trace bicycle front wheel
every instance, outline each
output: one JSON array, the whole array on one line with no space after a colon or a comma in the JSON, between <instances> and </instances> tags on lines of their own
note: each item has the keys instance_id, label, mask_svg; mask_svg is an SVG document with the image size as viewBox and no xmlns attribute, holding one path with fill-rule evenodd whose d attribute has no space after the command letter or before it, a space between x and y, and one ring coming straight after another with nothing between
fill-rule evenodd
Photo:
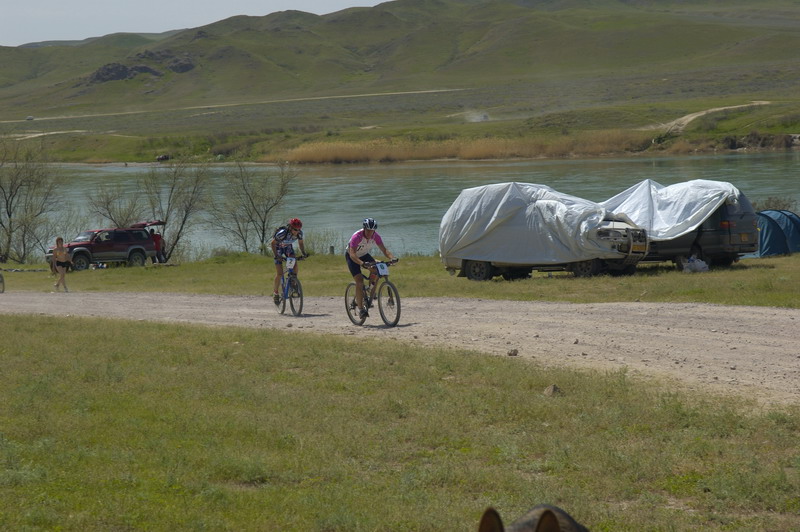
<instances>
[{"instance_id":1,"label":"bicycle front wheel","mask_svg":"<svg viewBox=\"0 0 800 532\"><path fill-rule=\"evenodd\" d=\"M284 314L286 307L286 298L285 281L282 277L280 285L279 301L275 303L276 310L281 314Z\"/></svg>"},{"instance_id":2,"label":"bicycle front wheel","mask_svg":"<svg viewBox=\"0 0 800 532\"><path fill-rule=\"evenodd\" d=\"M303 309L303 294L301 282L295 277L291 277L289 283L289 301L292 313L296 316L300 316Z\"/></svg>"},{"instance_id":3,"label":"bicycle front wheel","mask_svg":"<svg viewBox=\"0 0 800 532\"><path fill-rule=\"evenodd\" d=\"M399 292L392 282L386 280L378 287L378 305L381 317L386 325L390 327L396 326L399 321L401 310L401 306Z\"/></svg>"},{"instance_id":4,"label":"bicycle front wheel","mask_svg":"<svg viewBox=\"0 0 800 532\"><path fill-rule=\"evenodd\" d=\"M351 322L357 325L362 325L366 319L367 316L361 317L360 309L357 304L356 299L356 283L350 283L347 287L345 294L345 306L347 314Z\"/></svg>"}]
</instances>

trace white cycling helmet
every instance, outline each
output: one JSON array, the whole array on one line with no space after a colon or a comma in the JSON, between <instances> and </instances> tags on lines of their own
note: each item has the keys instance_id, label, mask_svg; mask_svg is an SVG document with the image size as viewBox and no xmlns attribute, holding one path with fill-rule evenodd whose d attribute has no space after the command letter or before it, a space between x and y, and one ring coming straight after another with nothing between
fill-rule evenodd
<instances>
[{"instance_id":1,"label":"white cycling helmet","mask_svg":"<svg viewBox=\"0 0 800 532\"><path fill-rule=\"evenodd\" d=\"M372 230L376 230L378 225L376 221L372 218L365 218L363 221L363 228L365 229Z\"/></svg>"}]
</instances>

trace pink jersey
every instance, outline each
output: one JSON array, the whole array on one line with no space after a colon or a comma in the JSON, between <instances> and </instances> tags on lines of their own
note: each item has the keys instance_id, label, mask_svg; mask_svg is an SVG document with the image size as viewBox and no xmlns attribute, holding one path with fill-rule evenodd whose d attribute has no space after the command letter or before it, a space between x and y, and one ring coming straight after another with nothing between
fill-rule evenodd
<instances>
[{"instance_id":1,"label":"pink jersey","mask_svg":"<svg viewBox=\"0 0 800 532\"><path fill-rule=\"evenodd\" d=\"M375 246L383 246L382 240L378 233L374 232L371 239L367 239L364 234L364 229L354 232L348 244L348 249L354 248L356 256L360 258L365 255Z\"/></svg>"}]
</instances>

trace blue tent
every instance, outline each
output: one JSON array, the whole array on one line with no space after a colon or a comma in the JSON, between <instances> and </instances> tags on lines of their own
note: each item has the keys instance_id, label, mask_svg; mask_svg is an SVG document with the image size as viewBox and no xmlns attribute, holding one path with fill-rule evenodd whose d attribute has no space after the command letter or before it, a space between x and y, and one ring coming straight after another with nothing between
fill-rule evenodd
<instances>
[{"instance_id":1,"label":"blue tent","mask_svg":"<svg viewBox=\"0 0 800 532\"><path fill-rule=\"evenodd\" d=\"M800 216L788 210L767 210L758 212L759 244L759 250L756 256L761 257L773 255L788 254L800 251Z\"/></svg>"}]
</instances>

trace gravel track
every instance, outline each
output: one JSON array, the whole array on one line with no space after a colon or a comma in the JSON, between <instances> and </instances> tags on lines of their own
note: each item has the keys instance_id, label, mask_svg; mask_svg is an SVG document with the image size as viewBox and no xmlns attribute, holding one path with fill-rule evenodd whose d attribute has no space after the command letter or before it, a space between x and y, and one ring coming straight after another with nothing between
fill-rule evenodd
<instances>
[{"instance_id":1,"label":"gravel track","mask_svg":"<svg viewBox=\"0 0 800 532\"><path fill-rule=\"evenodd\" d=\"M85 316L128 319L132 316L159 321L278 329L379 339L390 338L418 345L466 348L494 355L528 357L546 365L611 370L627 368L630 373L663 378L685 389L716 393L745 395L765 404L800 404L800 347L797 330L800 325L800 309L728 306L705 304L634 303L582 304L448 298L403 298L400 325L386 329L375 310L362 328L352 325L346 317L342 297L306 297L303 316L279 315L268 297L137 293L58 293L10 291L0 295L0 313Z\"/></svg>"}]
</instances>

